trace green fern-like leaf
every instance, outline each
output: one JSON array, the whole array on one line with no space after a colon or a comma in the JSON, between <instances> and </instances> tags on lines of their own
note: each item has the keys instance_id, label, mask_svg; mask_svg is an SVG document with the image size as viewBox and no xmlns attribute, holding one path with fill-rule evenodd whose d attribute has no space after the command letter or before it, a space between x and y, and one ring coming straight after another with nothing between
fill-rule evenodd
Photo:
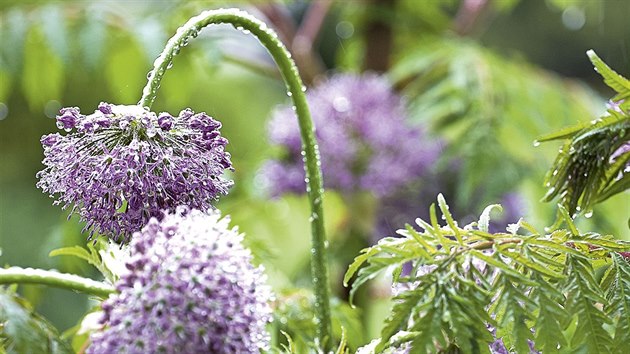
<instances>
[{"instance_id":1,"label":"green fern-like leaf","mask_svg":"<svg viewBox=\"0 0 630 354\"><path fill-rule=\"evenodd\" d=\"M421 301L425 295L423 291L427 287L421 287L412 291L406 292L394 298L395 302L389 315L386 319L381 334L381 342L377 347L377 351L383 350L386 344L395 333L403 329L411 316L413 309L423 302ZM434 336L428 335L430 340ZM430 309L429 313L433 313Z\"/></svg>"},{"instance_id":2,"label":"green fern-like leaf","mask_svg":"<svg viewBox=\"0 0 630 354\"><path fill-rule=\"evenodd\" d=\"M548 191L544 198L545 201L550 201L558 197L570 213L589 212L595 204L600 203L612 196L630 188L630 177L624 171L630 161L630 152L620 153L622 147L630 142L630 115L627 101L630 96L630 81L618 74L606 65L592 50L588 54L599 73L604 77L604 81L618 93L612 100L617 102L599 119L539 138L538 141L546 141L560 139L566 139L544 181Z\"/></svg>"},{"instance_id":3,"label":"green fern-like leaf","mask_svg":"<svg viewBox=\"0 0 630 354\"><path fill-rule=\"evenodd\" d=\"M610 302L604 309L607 315L617 321L616 328L614 335L614 348L613 352L620 353L627 348L628 343L630 343L630 265L626 259L618 254L612 254L613 263L611 267L612 275L612 281L606 291L606 297Z\"/></svg>"},{"instance_id":4,"label":"green fern-like leaf","mask_svg":"<svg viewBox=\"0 0 630 354\"><path fill-rule=\"evenodd\" d=\"M422 316L417 323L424 323L422 330L416 333L411 343L412 348L418 352L428 353L437 351L436 345L446 346L447 341L442 331L442 327L443 327L441 319L442 314L439 308L429 308ZM413 327L420 327L420 325L416 325Z\"/></svg>"},{"instance_id":5,"label":"green fern-like leaf","mask_svg":"<svg viewBox=\"0 0 630 354\"><path fill-rule=\"evenodd\" d=\"M630 98L630 81L617 73L608 66L604 61L599 58L593 50L588 50L587 54L589 58L595 67L598 73L604 78L604 82L610 87L619 94L612 99L616 101Z\"/></svg>"},{"instance_id":6,"label":"green fern-like leaf","mask_svg":"<svg viewBox=\"0 0 630 354\"><path fill-rule=\"evenodd\" d=\"M18 297L13 293L0 286L0 343L7 353L15 354L30 353L68 354L73 352L70 346L65 340L61 339L57 329L41 316L32 310L31 305L23 299Z\"/></svg>"},{"instance_id":7,"label":"green fern-like leaf","mask_svg":"<svg viewBox=\"0 0 630 354\"><path fill-rule=\"evenodd\" d=\"M535 324L535 337L534 339L535 347L545 353L559 353L561 348L566 348L568 344L562 330L569 324L570 316L561 304L564 302L564 295L552 285L539 278L540 286L532 290L532 299L538 306L538 314Z\"/></svg>"},{"instance_id":8,"label":"green fern-like leaf","mask_svg":"<svg viewBox=\"0 0 630 354\"><path fill-rule=\"evenodd\" d=\"M380 274L391 272L397 292L391 314L385 321L375 353L410 344L412 353L486 353L494 338L487 326L496 327L496 334L511 351L528 352L532 341L537 349L550 353L582 351L601 353L610 351L621 342L627 341L626 328L629 322L627 315L630 266L624 263L611 266L611 254L630 251L630 243L594 233L580 233L565 207L559 206L561 218L568 229L555 230L548 234L538 232L533 226L522 220L508 233L489 233L486 227L491 207L482 214L480 221L460 228L455 222L444 199L440 197L438 201L445 225L439 225L435 204L430 207L430 222L416 220L421 232L409 226L398 232L401 238L385 238L376 245L362 251L348 271L346 282L356 273L353 289ZM595 279L594 270L610 266L600 285ZM402 272L403 264L413 264L412 271ZM526 235L517 234L519 230L527 231ZM603 288L606 292L611 300L605 298Z\"/></svg>"},{"instance_id":9,"label":"green fern-like leaf","mask_svg":"<svg viewBox=\"0 0 630 354\"><path fill-rule=\"evenodd\" d=\"M501 276L497 282L497 294L501 294L497 297L494 311L499 314L497 320L500 327L510 331L500 330L497 331L497 335L501 337L503 333L508 332L511 339L506 344L513 347L519 353L525 353L529 351L529 347L528 340L533 339L533 334L527 323L533 321L532 314L536 307L535 303L525 294L527 289L522 286L515 285L509 276Z\"/></svg>"},{"instance_id":10,"label":"green fern-like leaf","mask_svg":"<svg viewBox=\"0 0 630 354\"><path fill-rule=\"evenodd\" d=\"M376 246L362 250L362 254L356 257L344 277L344 285L347 285L352 276L357 272L357 277L350 292L350 303L352 303L356 289L363 284L389 271L392 272L397 268L399 273L403 264L416 258L420 255L412 250L416 248L404 247L414 240L395 238L384 238ZM362 265L369 260L369 264L365 267L361 268ZM387 253L387 257L382 255Z\"/></svg>"},{"instance_id":11,"label":"green fern-like leaf","mask_svg":"<svg viewBox=\"0 0 630 354\"><path fill-rule=\"evenodd\" d=\"M564 290L567 294L567 298L565 308L577 317L577 326L573 334L571 341L571 347L577 347L582 346L586 347L589 353L610 353L613 343L612 338L609 333L605 330L604 326L610 324L611 320L596 304L606 304L608 303L594 276L592 268L587 258L569 256L567 263L567 282Z\"/></svg>"},{"instance_id":12,"label":"green fern-like leaf","mask_svg":"<svg viewBox=\"0 0 630 354\"><path fill-rule=\"evenodd\" d=\"M49 257L62 256L73 256L84 260L93 266L109 281L114 282L118 276L113 274L113 273L104 263L98 250L106 247L106 241L98 240L96 244L88 243L87 246L87 250L80 246L66 247L53 250L49 253Z\"/></svg>"}]
</instances>

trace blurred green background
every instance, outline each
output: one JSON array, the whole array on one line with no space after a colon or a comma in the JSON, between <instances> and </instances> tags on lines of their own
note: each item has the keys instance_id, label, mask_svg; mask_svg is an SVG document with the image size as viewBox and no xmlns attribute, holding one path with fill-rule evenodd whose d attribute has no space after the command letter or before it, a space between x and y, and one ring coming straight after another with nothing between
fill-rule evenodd
<instances>
[{"instance_id":1,"label":"blurred green background","mask_svg":"<svg viewBox=\"0 0 630 354\"><path fill-rule=\"evenodd\" d=\"M606 98L611 95L593 69L584 52L592 48L621 75L630 76L630 2L625 0L486 1L354 0L329 3L311 55L319 61L313 73L372 70L386 72L410 102L410 121L426 126L429 133L450 143L444 159L461 159L464 164L449 198L478 214L486 204L500 202L500 195L515 190L526 200L525 217L541 228L552 223L554 206L538 202L545 192L541 182L557 151L557 144L532 145L536 137L573 123L593 119L604 112ZM35 173L42 168L40 136L56 130L54 118L60 107L75 106L90 114L101 101L123 104L136 104L153 61L170 35L187 19L204 9L237 5L261 17L282 13L297 27L314 4L306 1L254 2L195 1L4 1L0 3L0 242L2 264L50 268L96 277L96 271L66 257L48 258L51 249L85 242L76 218L66 223L67 213L52 205L52 200L35 187ZM255 40L225 25L208 28L179 55L163 81L154 110L176 113L185 108L206 112L223 122L222 134L229 139L228 151L233 155L235 188L216 205L245 233L261 262L266 265L275 289L293 286L309 286L303 271L308 267L310 237L306 199L301 196L288 196L270 201L260 189L256 173L262 162L277 151L266 142L265 123L272 108L289 101L271 60ZM21 292L62 331L74 325L90 305L84 295L24 285ZM630 212L628 193L622 193L596 208L594 218L580 221L581 228L630 240L627 222ZM326 196L326 222L332 237L350 214L340 196L329 191ZM371 32L375 25L388 29L390 48L374 56ZM311 83L308 60L298 62ZM475 3L484 4L479 13L464 10Z\"/></svg>"}]
</instances>

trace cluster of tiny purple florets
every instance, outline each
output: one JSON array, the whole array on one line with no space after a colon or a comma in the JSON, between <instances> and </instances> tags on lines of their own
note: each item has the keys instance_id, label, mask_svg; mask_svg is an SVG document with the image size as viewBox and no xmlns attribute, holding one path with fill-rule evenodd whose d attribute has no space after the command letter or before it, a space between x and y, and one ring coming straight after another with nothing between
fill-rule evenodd
<instances>
[{"instance_id":1,"label":"cluster of tiny purple florets","mask_svg":"<svg viewBox=\"0 0 630 354\"><path fill-rule=\"evenodd\" d=\"M86 224L85 229L117 238L121 235L125 238L142 228L151 217L160 217L163 210L173 210L175 206L184 205L207 211L218 195L226 193L233 182L220 177L226 169L232 169L229 153L225 152L226 139L220 136L220 123L204 113L195 113L189 109L184 110L176 117L166 113L155 114L139 106L116 105L101 103L93 114L84 115L75 107L62 109L57 117L57 126L69 133L63 136L57 133L43 136L41 141L44 147L44 169L38 173L38 186L66 208L72 204L72 213L77 213Z\"/></svg>"},{"instance_id":2,"label":"cluster of tiny purple florets","mask_svg":"<svg viewBox=\"0 0 630 354\"><path fill-rule=\"evenodd\" d=\"M379 196L386 195L420 175L436 160L438 148L427 146L422 130L407 125L404 100L394 92L388 81L383 77L373 74L356 75L339 73L306 93L315 126L321 155L324 186L343 192L370 191ZM286 155L284 159L268 161L263 167L261 175L267 188L276 196L286 192L303 193L305 188L301 151L302 147L295 112L289 107L283 106L275 111L268 130L271 142L286 148Z\"/></svg>"},{"instance_id":3,"label":"cluster of tiny purple florets","mask_svg":"<svg viewBox=\"0 0 630 354\"><path fill-rule=\"evenodd\" d=\"M88 354L128 353L257 353L269 347L270 338L265 329L266 324L272 320L270 303L273 297L270 287L265 284L265 276L261 265L254 268L250 251L241 246L242 235L228 226L229 220L221 217L217 211L206 213L181 207L172 214L166 214L161 222L154 218L139 232L134 234L130 243L132 257L126 264L127 272L121 275L116 285L117 293L111 296L102 304L104 329L92 334Z\"/></svg>"}]
</instances>

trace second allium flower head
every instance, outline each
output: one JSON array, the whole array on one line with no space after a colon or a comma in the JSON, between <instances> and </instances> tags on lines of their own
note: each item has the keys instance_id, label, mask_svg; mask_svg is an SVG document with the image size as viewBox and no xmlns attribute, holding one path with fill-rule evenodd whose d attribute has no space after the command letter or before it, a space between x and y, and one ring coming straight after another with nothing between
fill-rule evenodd
<instances>
[{"instance_id":1,"label":"second allium flower head","mask_svg":"<svg viewBox=\"0 0 630 354\"><path fill-rule=\"evenodd\" d=\"M57 199L56 204L61 204L65 207L72 206L72 212L77 213L86 224L85 229L101 233L114 238L126 237L142 228L151 217L160 217L163 210L173 210L176 206L184 205L201 210L211 209L211 203L221 194L226 194L233 182L220 177L226 169L232 169L229 153L224 150L228 141L219 134L221 124L204 113L195 113L189 109L183 110L177 117L166 113L155 114L139 106L116 105L101 103L93 114L84 115L75 107L62 109L57 117L58 128L68 131L67 135L51 134L42 137L45 169L38 173L38 187Z\"/></svg>"},{"instance_id":2,"label":"second allium flower head","mask_svg":"<svg viewBox=\"0 0 630 354\"><path fill-rule=\"evenodd\" d=\"M270 287L265 284L265 277L262 266L253 267L250 251L243 247L241 234L228 226L229 218L221 218L217 210L206 213L179 206L174 213L167 213L161 222L154 218L139 232L134 234L130 244L131 257L126 263L127 271L122 274L116 285L118 293L110 296L103 304L103 315L101 322L105 327L91 336L92 343L86 352L94 354L127 353L216 353L234 354L259 353L261 349L268 349L270 338L265 329L266 324L271 321L271 307L269 303L273 297Z\"/></svg>"}]
</instances>

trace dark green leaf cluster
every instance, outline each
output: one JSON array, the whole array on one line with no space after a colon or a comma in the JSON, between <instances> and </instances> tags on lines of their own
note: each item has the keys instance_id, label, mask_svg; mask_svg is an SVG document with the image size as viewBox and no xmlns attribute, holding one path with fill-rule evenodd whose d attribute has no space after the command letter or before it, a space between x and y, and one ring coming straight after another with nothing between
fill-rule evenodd
<instances>
[{"instance_id":1,"label":"dark green leaf cluster","mask_svg":"<svg viewBox=\"0 0 630 354\"><path fill-rule=\"evenodd\" d=\"M73 353L72 349L65 341L61 339L56 329L44 319L33 311L31 307L25 300L18 297L13 292L0 287L0 353L45 353L60 354Z\"/></svg>"},{"instance_id":2,"label":"dark green leaf cluster","mask_svg":"<svg viewBox=\"0 0 630 354\"><path fill-rule=\"evenodd\" d=\"M401 342L392 337L401 331L407 331L405 337L412 347L412 352L443 353L451 352L474 353L489 353L488 345L500 338L508 348L518 353L529 353L531 343L545 354L581 350L591 353L621 352L622 343L630 343L630 293L630 265L626 258L630 243L594 233L580 233L564 208L560 207L567 228L547 233L540 232L523 220L509 226L506 233L488 233L489 212L498 205L488 206L477 222L461 227L455 222L443 197L439 194L438 203L445 225L439 223L435 206L431 206L429 222L417 218L419 231L408 225L399 238L390 237L382 239L377 245L363 250L350 267L345 278L346 284L356 274L352 290L381 274L393 274L395 296L393 308L381 331L381 342L376 352ZM600 281L596 275L604 271L605 275ZM411 271L404 271L410 264Z\"/></svg>"},{"instance_id":3,"label":"dark green leaf cluster","mask_svg":"<svg viewBox=\"0 0 630 354\"><path fill-rule=\"evenodd\" d=\"M549 189L543 200L550 201L558 197L561 203L572 213L579 212L590 213L593 206L630 187L630 174L624 172L630 162L630 151L619 153L621 147L630 142L630 81L617 73L605 64L593 51L589 51L588 55L598 72L602 75L605 83L618 93L611 99L611 106L603 116L588 123L580 124L540 138L539 141L564 139L565 141L551 168L545 178L545 186Z\"/></svg>"}]
</instances>

